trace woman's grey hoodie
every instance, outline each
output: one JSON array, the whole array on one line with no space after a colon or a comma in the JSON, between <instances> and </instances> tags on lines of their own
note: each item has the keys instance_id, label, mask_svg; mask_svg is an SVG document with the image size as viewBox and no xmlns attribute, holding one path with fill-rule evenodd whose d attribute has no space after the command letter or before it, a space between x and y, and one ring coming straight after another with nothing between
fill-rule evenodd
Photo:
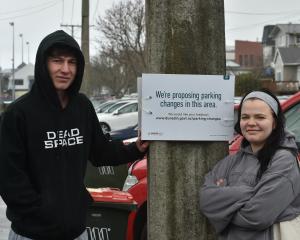
<instances>
[{"instance_id":1,"label":"woman's grey hoodie","mask_svg":"<svg viewBox=\"0 0 300 240\"><path fill-rule=\"evenodd\" d=\"M222 160L206 175L204 184L201 189L200 196L200 205L202 211L214 227L220 240L273 240L273 231L272 226L274 223L293 219L300 214L300 170L294 153L297 149L294 137L291 133L286 133L286 138L271 160L267 170L264 173L259 181L256 180L257 173L260 165L257 158L249 146L242 148L235 155L231 155ZM219 186L215 184L218 179L225 179L225 186Z\"/></svg>"}]
</instances>

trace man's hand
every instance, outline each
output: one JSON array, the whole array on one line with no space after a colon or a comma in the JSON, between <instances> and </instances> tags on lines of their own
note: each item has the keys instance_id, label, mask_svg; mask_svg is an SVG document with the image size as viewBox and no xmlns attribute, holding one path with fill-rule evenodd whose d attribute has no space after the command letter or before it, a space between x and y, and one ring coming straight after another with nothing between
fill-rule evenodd
<instances>
[{"instance_id":1,"label":"man's hand","mask_svg":"<svg viewBox=\"0 0 300 240\"><path fill-rule=\"evenodd\" d=\"M139 136L136 142L136 145L140 152L144 153L148 150L150 142L148 141L142 141L140 136Z\"/></svg>"}]
</instances>

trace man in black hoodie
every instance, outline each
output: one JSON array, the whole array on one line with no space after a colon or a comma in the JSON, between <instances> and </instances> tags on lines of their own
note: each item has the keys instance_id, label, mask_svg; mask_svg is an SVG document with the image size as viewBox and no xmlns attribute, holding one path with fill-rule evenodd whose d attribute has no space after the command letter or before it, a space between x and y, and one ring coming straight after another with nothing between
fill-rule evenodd
<instances>
[{"instance_id":1,"label":"man in black hoodie","mask_svg":"<svg viewBox=\"0 0 300 240\"><path fill-rule=\"evenodd\" d=\"M62 240L85 239L86 212L91 199L84 185L84 178L87 160L91 161L94 166L107 165L117 165L135 160L142 157L147 149L149 143L142 143L139 138L136 143L126 146L121 143L111 142L107 140L103 134L93 107L90 101L84 95L79 93L84 70L84 57L76 41L63 31L57 31L43 38L37 51L35 67L35 81L30 92L13 102L3 114L0 129L0 193L7 206L7 217L12 223L10 237L16 236L39 240Z\"/></svg>"}]
</instances>

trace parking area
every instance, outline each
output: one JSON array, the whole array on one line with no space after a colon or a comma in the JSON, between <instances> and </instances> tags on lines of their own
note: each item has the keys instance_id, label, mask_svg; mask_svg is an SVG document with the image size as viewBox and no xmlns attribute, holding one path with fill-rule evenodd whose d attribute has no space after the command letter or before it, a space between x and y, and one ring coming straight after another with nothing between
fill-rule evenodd
<instances>
[{"instance_id":1,"label":"parking area","mask_svg":"<svg viewBox=\"0 0 300 240\"><path fill-rule=\"evenodd\" d=\"M5 212L6 208L6 206L1 197L0 198L0 240L6 240L8 239L8 235L10 227L10 222L7 220Z\"/></svg>"}]
</instances>

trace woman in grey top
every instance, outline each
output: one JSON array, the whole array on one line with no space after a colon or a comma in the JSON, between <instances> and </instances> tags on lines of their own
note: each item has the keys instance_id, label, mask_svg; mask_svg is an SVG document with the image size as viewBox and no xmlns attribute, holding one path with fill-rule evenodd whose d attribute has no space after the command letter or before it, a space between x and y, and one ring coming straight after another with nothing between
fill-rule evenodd
<instances>
[{"instance_id":1,"label":"woman in grey top","mask_svg":"<svg viewBox=\"0 0 300 240\"><path fill-rule=\"evenodd\" d=\"M241 102L237 123L235 127L236 131L244 137L240 149L235 155L231 155L222 160L206 175L204 184L201 189L200 196L201 210L215 228L220 240L273 240L273 224L293 219L300 215L300 173L296 157L298 150L293 135L285 131L284 117L278 99L271 93L267 91L254 91L245 95Z\"/></svg>"}]
</instances>

